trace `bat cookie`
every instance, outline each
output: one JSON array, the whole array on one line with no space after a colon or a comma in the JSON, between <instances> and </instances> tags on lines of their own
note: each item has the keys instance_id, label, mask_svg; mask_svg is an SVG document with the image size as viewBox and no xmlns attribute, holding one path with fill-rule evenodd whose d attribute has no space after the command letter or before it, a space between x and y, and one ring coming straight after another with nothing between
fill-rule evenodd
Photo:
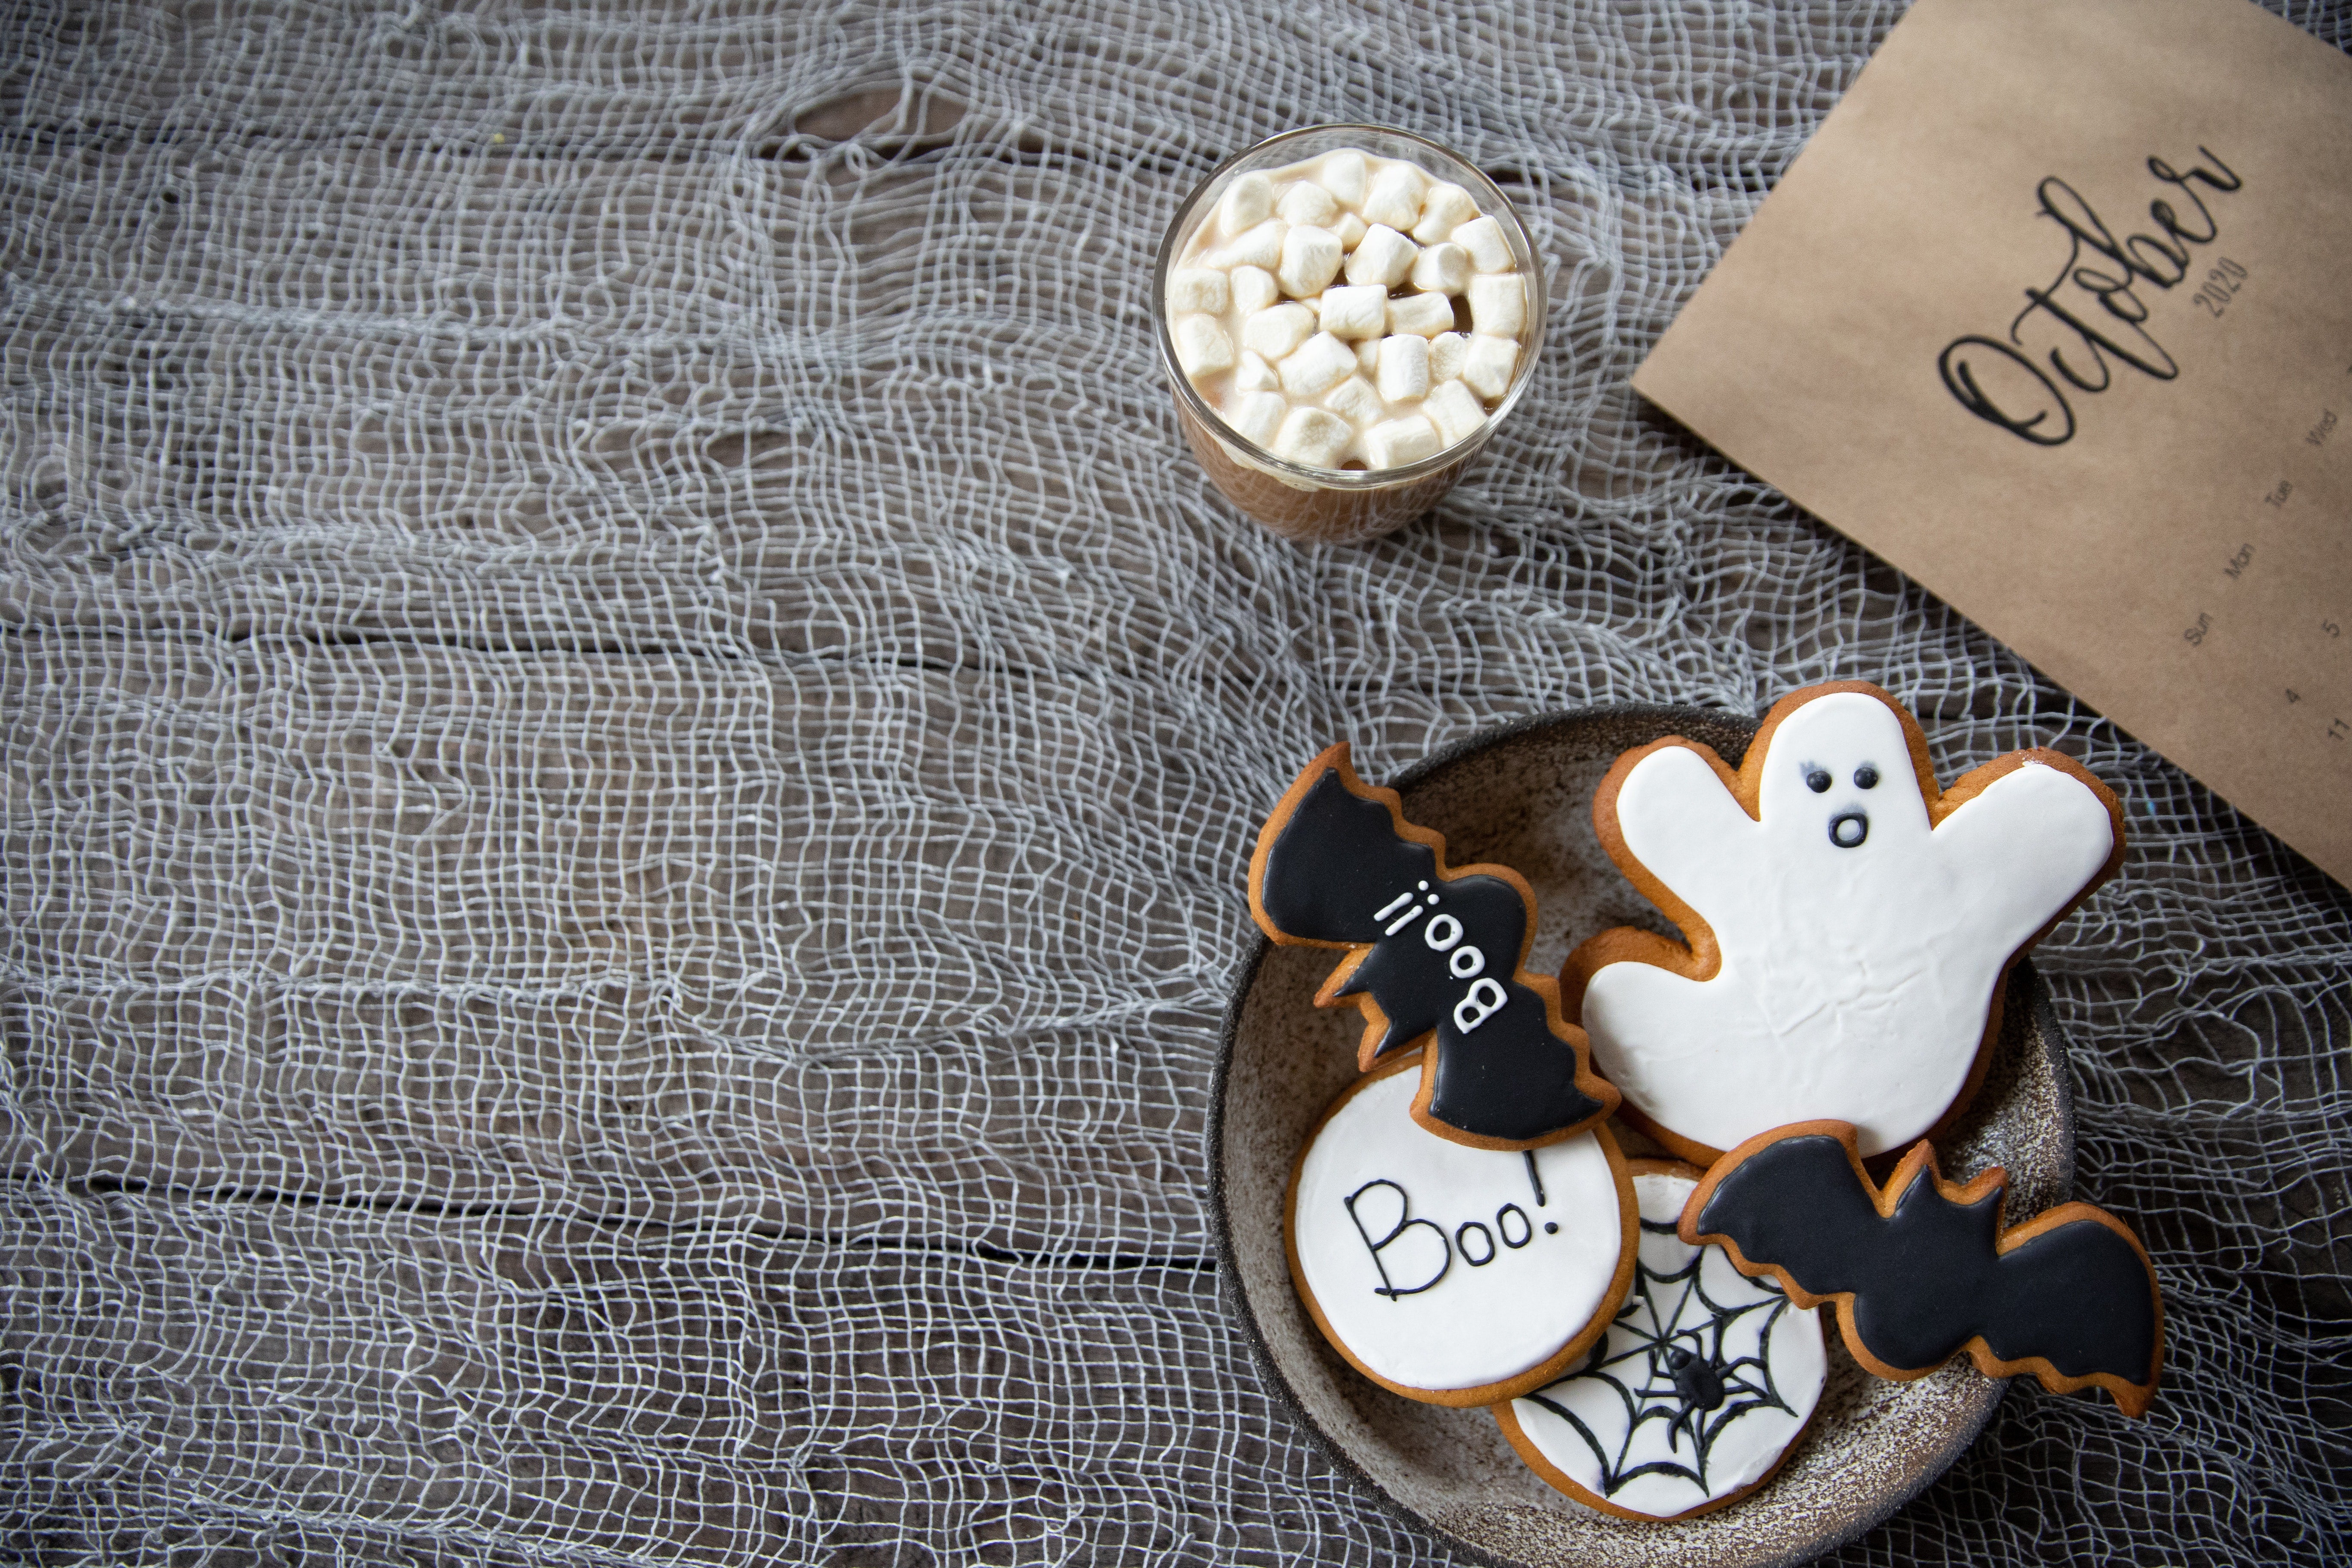
<instances>
[{"instance_id":1,"label":"bat cookie","mask_svg":"<svg viewBox=\"0 0 2352 1568\"><path fill-rule=\"evenodd\" d=\"M2064 1203L2016 1227L2001 1227L2006 1176L1998 1167L1962 1185L1945 1182L1924 1142L1903 1157L1882 1190L1870 1181L1851 1125L1824 1120L1775 1130L1741 1144L1711 1169L1687 1203L1679 1227L1684 1240L1722 1245L1743 1273L1771 1273L1802 1306L1835 1300L1845 1342L1858 1362L1880 1376L1904 1381L1927 1375L1964 1348L1989 1377L2032 1373L2053 1393L2100 1386L2132 1417L2145 1413L2159 1375L2163 1347L2161 1295L2145 1249L2124 1222L2087 1203Z\"/></svg>"},{"instance_id":2,"label":"bat cookie","mask_svg":"<svg viewBox=\"0 0 2352 1568\"><path fill-rule=\"evenodd\" d=\"M1356 777L1343 742L1318 754L1285 794L1259 835L1249 873L1250 909L1260 928L1276 943L1349 949L1314 998L1318 1006L1355 1000L1367 1020L1358 1062L1368 1072L1381 1057L1430 1042L1412 1117L1435 1135L1480 1149L1522 1150L1566 1139L1600 1123L1619 1104L1616 1091L1591 1073L1584 1034L1563 1019L1556 982L1523 969L1536 927L1533 894L1522 877L1501 866L1445 867L1442 835L1405 822L1397 793L1367 785Z\"/></svg>"},{"instance_id":3,"label":"bat cookie","mask_svg":"<svg viewBox=\"0 0 2352 1568\"><path fill-rule=\"evenodd\" d=\"M1626 1163L1606 1126L1532 1150L1506 1152L1474 1147L1433 1136L1411 1113L1420 1052L1408 1051L1381 1063L1342 1092L1305 1141L1285 1199L1285 1236L1291 1273L1301 1300L1323 1335L1358 1370L1390 1390L1425 1403L1466 1407L1510 1398L1554 1381L1608 1331L1635 1269L1637 1213Z\"/></svg>"},{"instance_id":4,"label":"bat cookie","mask_svg":"<svg viewBox=\"0 0 2352 1568\"><path fill-rule=\"evenodd\" d=\"M1827 1364L1819 1312L1795 1305L1771 1279L1744 1277L1720 1247L1685 1242L1676 1231L1680 1216L1702 1173L1671 1161L1632 1162L1642 1232L1633 1291L1605 1336L1569 1377L1493 1409L1506 1436L1534 1470L1559 1490L1602 1512L1637 1520L1679 1520L1723 1508L1760 1486L1779 1468L1805 1430L1824 1386Z\"/></svg>"},{"instance_id":5,"label":"bat cookie","mask_svg":"<svg viewBox=\"0 0 2352 1568\"><path fill-rule=\"evenodd\" d=\"M1999 1033L2005 975L2017 958L2119 866L2125 841L2115 795L2071 759L2045 749L2010 753L1938 789L1917 722L1876 686L1845 681L1799 690L1774 705L1736 773L1706 747L1673 736L1621 756L1595 795L1599 838L1619 868L1685 934L1684 943L1627 927L1601 932L1572 952L1561 973L1566 1004L1589 1035L1594 1064L1624 1096L1626 1119L1702 1166L1759 1131L1814 1117L1853 1122L1867 1156L1941 1133L1974 1095Z\"/></svg>"}]
</instances>

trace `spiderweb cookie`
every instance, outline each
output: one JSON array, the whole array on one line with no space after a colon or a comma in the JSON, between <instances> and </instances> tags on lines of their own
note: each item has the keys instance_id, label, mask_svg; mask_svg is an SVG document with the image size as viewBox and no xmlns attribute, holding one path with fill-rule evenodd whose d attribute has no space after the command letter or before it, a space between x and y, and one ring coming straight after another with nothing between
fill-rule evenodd
<instances>
[{"instance_id":1,"label":"spiderweb cookie","mask_svg":"<svg viewBox=\"0 0 2352 1568\"><path fill-rule=\"evenodd\" d=\"M1761 1485L1784 1460L1807 1426L1824 1384L1826 1360L1819 1313L1795 1305L1772 1280L1746 1279L1721 1248L1683 1241L1675 1227L1700 1173L1677 1163L1643 1160L1632 1163L1641 1227L1636 1275L1628 1299L1605 1334L1575 1373L1494 1410L1506 1436L1534 1470L1556 1489L1590 1506L1626 1519L1675 1520L1721 1508Z\"/></svg>"}]
</instances>

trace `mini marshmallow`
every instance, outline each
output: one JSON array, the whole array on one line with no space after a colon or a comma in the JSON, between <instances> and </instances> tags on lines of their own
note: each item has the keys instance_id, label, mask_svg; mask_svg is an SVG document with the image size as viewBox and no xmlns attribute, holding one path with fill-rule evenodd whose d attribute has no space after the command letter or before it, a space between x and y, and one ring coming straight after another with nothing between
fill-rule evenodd
<instances>
[{"instance_id":1,"label":"mini marshmallow","mask_svg":"<svg viewBox=\"0 0 2352 1568\"><path fill-rule=\"evenodd\" d=\"M1385 411L1380 395L1367 381L1360 375L1352 376L1325 396L1324 405L1349 421L1351 426L1361 427L1379 420Z\"/></svg>"},{"instance_id":2,"label":"mini marshmallow","mask_svg":"<svg viewBox=\"0 0 2352 1568\"><path fill-rule=\"evenodd\" d=\"M1233 270L1231 279L1233 306L1244 319L1272 306L1280 297L1279 286L1271 270L1244 265Z\"/></svg>"},{"instance_id":3,"label":"mini marshmallow","mask_svg":"<svg viewBox=\"0 0 2352 1568\"><path fill-rule=\"evenodd\" d=\"M1480 333L1517 338L1525 326L1526 289L1523 279L1514 274L1479 276L1471 280L1467 293L1475 331Z\"/></svg>"},{"instance_id":4,"label":"mini marshmallow","mask_svg":"<svg viewBox=\"0 0 2352 1568\"><path fill-rule=\"evenodd\" d=\"M1431 339L1430 356L1430 378L1433 385L1458 379L1466 357L1468 339L1461 334L1447 331Z\"/></svg>"},{"instance_id":5,"label":"mini marshmallow","mask_svg":"<svg viewBox=\"0 0 2352 1568\"><path fill-rule=\"evenodd\" d=\"M1380 347L1384 339L1368 338L1359 342L1356 350L1359 367L1365 375L1377 375Z\"/></svg>"},{"instance_id":6,"label":"mini marshmallow","mask_svg":"<svg viewBox=\"0 0 2352 1568\"><path fill-rule=\"evenodd\" d=\"M1263 356L1245 348L1239 355L1233 380L1234 389L1244 392L1271 391L1279 386L1279 381L1273 368Z\"/></svg>"},{"instance_id":7,"label":"mini marshmallow","mask_svg":"<svg viewBox=\"0 0 2352 1568\"><path fill-rule=\"evenodd\" d=\"M1204 268L1181 268L1171 271L1166 307L1171 315L1199 312L1222 316L1229 307L1230 289L1227 275L1220 270Z\"/></svg>"},{"instance_id":8,"label":"mini marshmallow","mask_svg":"<svg viewBox=\"0 0 2352 1568\"><path fill-rule=\"evenodd\" d=\"M1460 381L1448 381L1438 386L1423 403L1423 409L1448 447L1456 444L1476 431L1485 421L1486 415L1476 396Z\"/></svg>"},{"instance_id":9,"label":"mini marshmallow","mask_svg":"<svg viewBox=\"0 0 2352 1568\"><path fill-rule=\"evenodd\" d=\"M1196 377L1230 368L1234 363L1233 343L1218 321L1208 315L1188 315L1176 320L1172 331L1180 363L1188 376Z\"/></svg>"},{"instance_id":10,"label":"mini marshmallow","mask_svg":"<svg viewBox=\"0 0 2352 1568\"><path fill-rule=\"evenodd\" d=\"M1429 345L1426 338L1415 335L1391 335L1380 340L1377 386L1381 397L1391 403L1414 402L1427 395L1431 386Z\"/></svg>"},{"instance_id":11,"label":"mini marshmallow","mask_svg":"<svg viewBox=\"0 0 2352 1568\"><path fill-rule=\"evenodd\" d=\"M1337 237L1319 227L1299 226L1289 228L1282 239L1281 262L1276 277L1285 293L1302 299L1321 293L1339 271L1343 252Z\"/></svg>"},{"instance_id":12,"label":"mini marshmallow","mask_svg":"<svg viewBox=\"0 0 2352 1568\"><path fill-rule=\"evenodd\" d=\"M1285 392L1296 399L1320 396L1353 374L1357 368L1355 353L1345 343L1327 331L1316 334L1276 366Z\"/></svg>"},{"instance_id":13,"label":"mini marshmallow","mask_svg":"<svg viewBox=\"0 0 2352 1568\"><path fill-rule=\"evenodd\" d=\"M1403 163L1390 163L1372 178L1360 210L1368 224L1383 225L1400 231L1411 230L1420 218L1427 179L1417 168Z\"/></svg>"},{"instance_id":14,"label":"mini marshmallow","mask_svg":"<svg viewBox=\"0 0 2352 1568\"><path fill-rule=\"evenodd\" d=\"M1434 244L1447 239L1455 228L1479 216L1475 202L1463 187L1450 183L1440 183L1431 187L1424 200L1422 219L1412 231L1414 239L1424 245Z\"/></svg>"},{"instance_id":15,"label":"mini marshmallow","mask_svg":"<svg viewBox=\"0 0 2352 1568\"><path fill-rule=\"evenodd\" d=\"M1270 362L1279 362L1297 350L1316 330L1315 313L1303 304L1288 302L1262 310L1245 319L1241 329L1242 345Z\"/></svg>"},{"instance_id":16,"label":"mini marshmallow","mask_svg":"<svg viewBox=\"0 0 2352 1568\"><path fill-rule=\"evenodd\" d=\"M1332 195L1340 205L1352 208L1361 204L1365 195L1368 173L1367 160L1361 151L1346 150L1333 153L1325 159L1318 173L1319 183Z\"/></svg>"},{"instance_id":17,"label":"mini marshmallow","mask_svg":"<svg viewBox=\"0 0 2352 1568\"><path fill-rule=\"evenodd\" d=\"M1250 229L1205 259L1210 265L1230 268L1244 266L1257 267L1271 271L1279 266L1283 237L1288 226L1279 219L1269 219Z\"/></svg>"},{"instance_id":18,"label":"mini marshmallow","mask_svg":"<svg viewBox=\"0 0 2352 1568\"><path fill-rule=\"evenodd\" d=\"M1351 250L1360 243L1369 229L1363 219L1353 213L1343 213L1332 230L1339 238L1344 248Z\"/></svg>"},{"instance_id":19,"label":"mini marshmallow","mask_svg":"<svg viewBox=\"0 0 2352 1568\"><path fill-rule=\"evenodd\" d=\"M1480 333L1470 336L1459 379L1482 398L1491 400L1501 397L1509 386L1517 354L1517 343L1512 339Z\"/></svg>"},{"instance_id":20,"label":"mini marshmallow","mask_svg":"<svg viewBox=\"0 0 2352 1568\"><path fill-rule=\"evenodd\" d=\"M1335 467L1354 437L1354 429L1344 418L1320 408L1304 407L1292 410L1283 422L1271 448L1276 456L1306 466L1327 468Z\"/></svg>"},{"instance_id":21,"label":"mini marshmallow","mask_svg":"<svg viewBox=\"0 0 2352 1568\"><path fill-rule=\"evenodd\" d=\"M1418 416L1409 416L1373 426L1364 436L1368 465L1374 469L1400 467L1436 455L1445 444L1429 420Z\"/></svg>"},{"instance_id":22,"label":"mini marshmallow","mask_svg":"<svg viewBox=\"0 0 2352 1568\"><path fill-rule=\"evenodd\" d=\"M1422 250L1416 259L1411 276L1412 286L1425 293L1458 295L1465 291L1472 273L1470 259L1466 252L1457 244L1447 242L1429 246Z\"/></svg>"},{"instance_id":23,"label":"mini marshmallow","mask_svg":"<svg viewBox=\"0 0 2352 1568\"><path fill-rule=\"evenodd\" d=\"M1499 220L1490 215L1462 225L1449 236L1450 241L1465 249L1474 269L1481 273L1505 272L1513 267L1513 258Z\"/></svg>"},{"instance_id":24,"label":"mini marshmallow","mask_svg":"<svg viewBox=\"0 0 2352 1568\"><path fill-rule=\"evenodd\" d=\"M1224 414L1225 422L1241 436L1262 447L1269 446L1288 408L1288 403L1278 392L1259 390L1244 394Z\"/></svg>"},{"instance_id":25,"label":"mini marshmallow","mask_svg":"<svg viewBox=\"0 0 2352 1568\"><path fill-rule=\"evenodd\" d=\"M1273 214L1275 203L1274 186L1269 176L1261 172L1242 175L1227 190L1218 209L1218 228L1226 236L1238 236L1262 223Z\"/></svg>"},{"instance_id":26,"label":"mini marshmallow","mask_svg":"<svg viewBox=\"0 0 2352 1568\"><path fill-rule=\"evenodd\" d=\"M1328 190L1314 182L1301 181L1291 185L1283 193L1276 205L1276 215L1291 225L1328 228L1339 216L1339 204Z\"/></svg>"},{"instance_id":27,"label":"mini marshmallow","mask_svg":"<svg viewBox=\"0 0 2352 1568\"><path fill-rule=\"evenodd\" d=\"M1321 299L1321 330L1342 337L1356 339L1381 336L1386 325L1387 288L1378 285L1331 288L1326 290Z\"/></svg>"},{"instance_id":28,"label":"mini marshmallow","mask_svg":"<svg viewBox=\"0 0 2352 1568\"><path fill-rule=\"evenodd\" d=\"M1392 227L1374 223L1347 258L1346 273L1349 284L1393 287L1409 277L1418 250L1412 242Z\"/></svg>"},{"instance_id":29,"label":"mini marshmallow","mask_svg":"<svg viewBox=\"0 0 2352 1568\"><path fill-rule=\"evenodd\" d=\"M1452 302L1443 294L1423 293L1388 301L1386 309L1386 329L1391 333L1408 333L1427 337L1451 330L1455 325Z\"/></svg>"}]
</instances>

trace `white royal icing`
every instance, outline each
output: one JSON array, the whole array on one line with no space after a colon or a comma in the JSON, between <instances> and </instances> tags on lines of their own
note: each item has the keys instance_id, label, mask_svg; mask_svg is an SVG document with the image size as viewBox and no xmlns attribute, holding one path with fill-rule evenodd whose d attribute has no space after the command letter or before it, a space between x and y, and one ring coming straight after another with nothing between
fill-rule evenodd
<instances>
[{"instance_id":1,"label":"white royal icing","mask_svg":"<svg viewBox=\"0 0 2352 1568\"><path fill-rule=\"evenodd\" d=\"M1718 1247L1690 1247L1672 1230L1696 1182L1676 1174L1641 1174L1633 1179L1643 1224L1635 1288L1591 1363L1572 1375L1511 1404L1524 1437L1551 1464L1584 1489L1622 1509L1657 1518L1674 1518L1752 1484L1767 1473L1808 1421L1823 1386L1826 1363L1819 1312L1797 1308L1768 1279L1744 1279ZM1696 1409L1677 1384L1673 1367L1676 1351L1702 1362L1723 1396L1712 1410Z\"/></svg>"},{"instance_id":2,"label":"white royal icing","mask_svg":"<svg viewBox=\"0 0 2352 1568\"><path fill-rule=\"evenodd\" d=\"M1487 1151L1438 1138L1412 1121L1410 1110L1421 1076L1409 1068L1367 1082L1320 1128L1301 1164L1290 1228L1305 1284L1335 1339L1363 1366L1393 1384L1436 1393L1478 1387L1529 1372L1557 1354L1606 1308L1619 1263L1623 1224L1615 1176L1599 1139L1588 1132L1528 1152Z\"/></svg>"},{"instance_id":3,"label":"white royal icing","mask_svg":"<svg viewBox=\"0 0 2352 1568\"><path fill-rule=\"evenodd\" d=\"M1774 730L1752 820L1702 757L1681 746L1654 752L1626 773L1616 802L1617 823L1631 854L1706 921L1721 947L1721 971L1701 983L1638 961L1607 964L1590 979L1581 1011L1597 1068L1639 1109L1674 1133L1720 1151L1794 1121L1835 1118L1856 1125L1864 1155L1906 1145L1928 1131L1965 1086L2005 962L2095 875L2113 849L2113 824L2102 799L2074 775L2030 762L2005 774L1931 829L1901 721L1885 704L1864 693L1837 692L1801 705ZM1864 811L1868 824L1855 847L1832 842L1839 816ZM1830 789L1815 794L1805 779L1813 768L1830 774ZM1853 778L1867 764L1880 774L1874 788L1857 788Z\"/></svg>"}]
</instances>

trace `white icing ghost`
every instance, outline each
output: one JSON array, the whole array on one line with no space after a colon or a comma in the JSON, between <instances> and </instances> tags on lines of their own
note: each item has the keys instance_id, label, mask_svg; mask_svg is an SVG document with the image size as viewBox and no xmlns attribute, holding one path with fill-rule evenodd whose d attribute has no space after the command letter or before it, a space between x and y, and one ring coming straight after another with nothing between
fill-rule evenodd
<instances>
[{"instance_id":1,"label":"white icing ghost","mask_svg":"<svg viewBox=\"0 0 2352 1568\"><path fill-rule=\"evenodd\" d=\"M1995 989L2011 957L2100 874L2115 846L2114 824L2103 795L2074 773L2028 759L1932 826L1903 722L1890 704L1863 691L1835 690L1796 705L1771 731L1752 819L1706 760L1685 746L1661 747L1623 776L1614 813L1627 851L1706 921L1720 949L1720 969L1703 982L1639 961L1607 963L1590 977L1581 1006L1597 1068L1644 1114L1679 1137L1722 1151L1779 1125L1827 1117L1853 1122L1864 1154L1904 1146L1925 1134L1963 1090L1986 1028Z\"/></svg>"}]
</instances>

